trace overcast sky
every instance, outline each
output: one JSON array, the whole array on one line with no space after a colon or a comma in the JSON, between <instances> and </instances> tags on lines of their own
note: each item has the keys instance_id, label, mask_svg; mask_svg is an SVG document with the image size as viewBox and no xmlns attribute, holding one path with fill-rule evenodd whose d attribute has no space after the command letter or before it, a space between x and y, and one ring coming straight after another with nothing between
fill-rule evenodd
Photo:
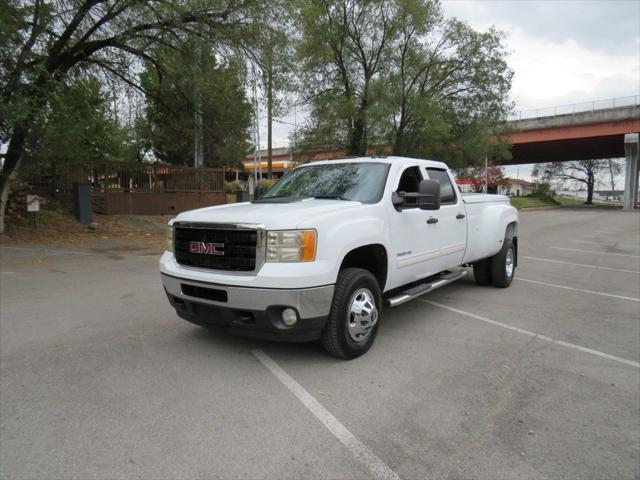
<instances>
[{"instance_id":1,"label":"overcast sky","mask_svg":"<svg viewBox=\"0 0 640 480\"><path fill-rule=\"evenodd\" d=\"M509 52L508 63L515 72L512 88L512 96L518 110L522 110L640 94L640 0L441 0L446 16L454 16L468 23L477 30L483 31L493 26L506 33L506 45ZM274 146L288 145L288 135L293 127L285 125L274 125ZM520 177L528 177L529 167L519 167ZM266 140L266 123L262 121L261 140ZM509 174L515 175L517 167L509 167ZM293 114L282 119L293 123Z\"/></svg>"}]
</instances>

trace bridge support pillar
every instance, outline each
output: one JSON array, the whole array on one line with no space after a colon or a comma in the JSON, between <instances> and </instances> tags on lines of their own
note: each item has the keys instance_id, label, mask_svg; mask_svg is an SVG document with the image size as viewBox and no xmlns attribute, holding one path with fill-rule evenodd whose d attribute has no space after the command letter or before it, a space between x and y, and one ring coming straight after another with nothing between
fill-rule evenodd
<instances>
[{"instance_id":1,"label":"bridge support pillar","mask_svg":"<svg viewBox=\"0 0 640 480\"><path fill-rule=\"evenodd\" d=\"M626 162L623 207L624 210L631 210L636 208L636 203L638 195L639 175L640 138L640 133L626 134L624 139L625 145Z\"/></svg>"}]
</instances>

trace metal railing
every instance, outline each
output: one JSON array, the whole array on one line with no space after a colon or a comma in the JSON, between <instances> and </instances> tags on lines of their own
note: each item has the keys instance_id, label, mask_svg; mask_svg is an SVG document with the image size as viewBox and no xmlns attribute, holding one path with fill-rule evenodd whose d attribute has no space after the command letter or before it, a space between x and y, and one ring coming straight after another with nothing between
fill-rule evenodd
<instances>
[{"instance_id":1,"label":"metal railing","mask_svg":"<svg viewBox=\"0 0 640 480\"><path fill-rule=\"evenodd\" d=\"M522 120L553 116L590 112L601 110L606 110L625 107L640 106L640 95L620 97L571 104L547 107L520 111L509 116L509 120Z\"/></svg>"}]
</instances>

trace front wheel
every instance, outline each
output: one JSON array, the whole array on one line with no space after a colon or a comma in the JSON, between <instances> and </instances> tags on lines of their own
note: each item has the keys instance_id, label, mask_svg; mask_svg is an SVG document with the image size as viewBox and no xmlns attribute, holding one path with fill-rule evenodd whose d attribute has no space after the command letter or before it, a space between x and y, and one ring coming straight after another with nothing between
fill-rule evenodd
<instances>
[{"instance_id":1,"label":"front wheel","mask_svg":"<svg viewBox=\"0 0 640 480\"><path fill-rule=\"evenodd\" d=\"M493 286L501 288L507 288L511 283L515 274L516 264L516 254L512 239L505 239L502 249L493 257L491 259L491 267Z\"/></svg>"},{"instance_id":2,"label":"front wheel","mask_svg":"<svg viewBox=\"0 0 640 480\"><path fill-rule=\"evenodd\" d=\"M367 352L373 343L377 334L381 311L381 292L377 280L369 271L357 268L348 268L339 273L335 288L330 312L322 338L322 344L326 351L336 357L346 359L355 358Z\"/></svg>"}]
</instances>

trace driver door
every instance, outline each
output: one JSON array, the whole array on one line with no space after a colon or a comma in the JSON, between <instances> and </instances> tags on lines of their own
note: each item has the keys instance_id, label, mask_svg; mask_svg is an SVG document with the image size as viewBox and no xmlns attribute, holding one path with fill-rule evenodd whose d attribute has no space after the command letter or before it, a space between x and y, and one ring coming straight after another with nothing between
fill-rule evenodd
<instances>
[{"instance_id":1,"label":"driver door","mask_svg":"<svg viewBox=\"0 0 640 480\"><path fill-rule=\"evenodd\" d=\"M435 212L419 209L415 204L415 199L407 198L408 203L401 207L396 208L390 203L389 212L392 240L391 244L393 248L391 262L397 273L395 287L438 273L437 266L440 252L438 239L429 230L427 221ZM405 167L398 175L393 192L403 191L409 193L418 192L419 184L424 178L423 171L418 165Z\"/></svg>"}]
</instances>

